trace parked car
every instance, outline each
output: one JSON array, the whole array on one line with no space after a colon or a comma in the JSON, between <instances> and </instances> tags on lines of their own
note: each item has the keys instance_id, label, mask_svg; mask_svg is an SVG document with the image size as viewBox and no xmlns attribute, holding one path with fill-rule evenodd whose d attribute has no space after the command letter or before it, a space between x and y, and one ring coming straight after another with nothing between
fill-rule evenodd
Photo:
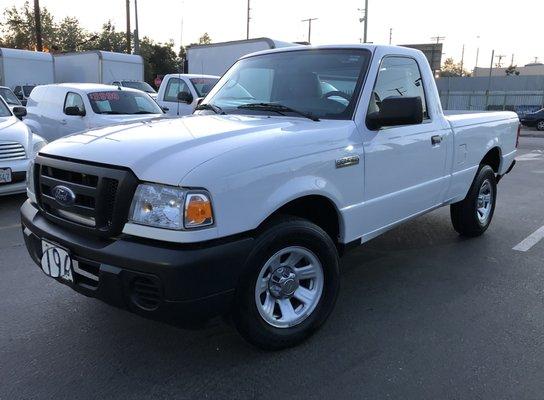
<instances>
[{"instance_id":1,"label":"parked car","mask_svg":"<svg viewBox=\"0 0 544 400\"><path fill-rule=\"evenodd\" d=\"M37 153L46 143L44 139L39 136L32 133L28 127L19 120L25 113L25 108L21 106L16 106L10 109L4 99L0 96L0 196L20 193L24 193L26 189L26 174L30 160L34 158Z\"/></svg>"},{"instance_id":2,"label":"parked car","mask_svg":"<svg viewBox=\"0 0 544 400\"><path fill-rule=\"evenodd\" d=\"M19 85L15 86L14 91L14 93L20 101L23 106L26 106L29 97L32 92L36 86L37 85L31 84L27 84L25 85Z\"/></svg>"},{"instance_id":3,"label":"parked car","mask_svg":"<svg viewBox=\"0 0 544 400\"><path fill-rule=\"evenodd\" d=\"M514 167L520 120L511 112L486 112L444 115L430 66L422 51L401 47L368 45L345 45L271 50L243 57L232 66L201 103L198 115L96 130L50 143L37 155L28 189L29 199L21 208L25 242L34 261L46 274L84 294L149 317L172 322L194 318L201 319L230 312L237 329L250 342L265 349L279 349L297 344L318 330L332 310L339 291L339 258L347 249L363 243L404 222L442 206L450 205L454 230L467 237L482 235L492 222L497 194L496 183Z\"/></svg>"},{"instance_id":4,"label":"parked car","mask_svg":"<svg viewBox=\"0 0 544 400\"><path fill-rule=\"evenodd\" d=\"M530 127L536 127L536 129L540 131L544 131L544 108L543 108L539 110L531 113L528 113L521 117L520 120L522 125Z\"/></svg>"},{"instance_id":5,"label":"parked car","mask_svg":"<svg viewBox=\"0 0 544 400\"><path fill-rule=\"evenodd\" d=\"M157 91L147 83L142 81L130 80L122 80L118 81L113 81L111 84L115 86L127 87L135 89L140 90L146 93L155 100L157 99Z\"/></svg>"},{"instance_id":6,"label":"parked car","mask_svg":"<svg viewBox=\"0 0 544 400\"><path fill-rule=\"evenodd\" d=\"M17 97L9 87L1 86L0 87L0 97L2 97L12 111L14 107L18 107L22 106L22 104Z\"/></svg>"},{"instance_id":7,"label":"parked car","mask_svg":"<svg viewBox=\"0 0 544 400\"><path fill-rule=\"evenodd\" d=\"M180 116L192 114L198 103L201 99L207 95L220 78L216 76L188 74L169 74L164 76L157 95L157 102L168 115Z\"/></svg>"},{"instance_id":8,"label":"parked car","mask_svg":"<svg viewBox=\"0 0 544 400\"><path fill-rule=\"evenodd\" d=\"M27 104L27 115L24 121L34 132L44 137L48 142L73 133L99 127L126 122L146 120L162 116L163 112L160 108L147 94L135 89L121 87L117 88L109 85L79 83L81 84L60 84L39 86L34 89Z\"/></svg>"}]
</instances>

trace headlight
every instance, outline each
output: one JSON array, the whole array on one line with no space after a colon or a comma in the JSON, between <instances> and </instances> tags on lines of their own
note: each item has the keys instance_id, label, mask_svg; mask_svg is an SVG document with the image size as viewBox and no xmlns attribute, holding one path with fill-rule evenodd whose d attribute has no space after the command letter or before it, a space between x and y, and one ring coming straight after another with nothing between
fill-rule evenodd
<instances>
[{"instance_id":1,"label":"headlight","mask_svg":"<svg viewBox=\"0 0 544 400\"><path fill-rule=\"evenodd\" d=\"M26 178L26 186L28 191L33 194L34 192L34 161L30 160L27 167Z\"/></svg>"},{"instance_id":2,"label":"headlight","mask_svg":"<svg viewBox=\"0 0 544 400\"><path fill-rule=\"evenodd\" d=\"M189 191L178 187L155 184L140 184L135 192L130 211L130 221L139 224L163 228L176 230L196 228L206 226L213 224L213 219L211 203L209 197L206 193Z\"/></svg>"}]
</instances>

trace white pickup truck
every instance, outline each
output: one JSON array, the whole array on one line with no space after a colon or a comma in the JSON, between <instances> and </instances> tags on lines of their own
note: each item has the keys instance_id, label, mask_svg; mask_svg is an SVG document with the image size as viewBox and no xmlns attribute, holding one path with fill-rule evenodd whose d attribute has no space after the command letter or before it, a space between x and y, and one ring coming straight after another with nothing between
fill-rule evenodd
<instances>
[{"instance_id":1,"label":"white pickup truck","mask_svg":"<svg viewBox=\"0 0 544 400\"><path fill-rule=\"evenodd\" d=\"M184 74L169 74L164 76L155 99L159 105L167 115L174 116L183 116L192 114L201 99L206 96L218 81L220 77L208 75Z\"/></svg>"},{"instance_id":2,"label":"white pickup truck","mask_svg":"<svg viewBox=\"0 0 544 400\"><path fill-rule=\"evenodd\" d=\"M252 343L263 348L278 349L297 344L317 329L331 313L339 290L339 257L354 244L361 244L399 224L437 208L450 205L453 228L464 236L480 236L491 223L495 206L497 182L514 166L519 122L515 113L499 112L444 115L429 65L421 51L399 47L368 45L280 48L245 56L235 63L203 101L197 115L183 118L141 122L98 129L58 140L42 148L29 174L28 200L22 207L22 224L27 248L34 261L48 275L82 293L146 316L176 323L230 312L239 332Z\"/></svg>"}]
</instances>

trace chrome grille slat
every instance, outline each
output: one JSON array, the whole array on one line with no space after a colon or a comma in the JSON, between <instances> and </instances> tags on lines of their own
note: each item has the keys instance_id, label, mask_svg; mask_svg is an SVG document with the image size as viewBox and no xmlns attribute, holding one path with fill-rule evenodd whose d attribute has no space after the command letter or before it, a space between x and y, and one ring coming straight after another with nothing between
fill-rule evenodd
<instances>
[{"instance_id":1,"label":"chrome grille slat","mask_svg":"<svg viewBox=\"0 0 544 400\"><path fill-rule=\"evenodd\" d=\"M0 142L0 160L4 161L26 159L26 153L25 149L23 145L17 142Z\"/></svg>"}]
</instances>

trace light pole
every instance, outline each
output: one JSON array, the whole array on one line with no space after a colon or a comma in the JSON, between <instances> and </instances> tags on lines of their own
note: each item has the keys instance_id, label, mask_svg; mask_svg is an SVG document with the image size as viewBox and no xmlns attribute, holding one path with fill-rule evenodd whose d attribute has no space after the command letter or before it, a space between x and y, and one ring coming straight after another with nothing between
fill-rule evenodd
<instances>
[{"instance_id":1,"label":"light pole","mask_svg":"<svg viewBox=\"0 0 544 400\"><path fill-rule=\"evenodd\" d=\"M301 21L302 22L308 22L308 43L311 43L311 29L312 21L319 19L317 18L309 18Z\"/></svg>"},{"instance_id":2,"label":"light pole","mask_svg":"<svg viewBox=\"0 0 544 400\"><path fill-rule=\"evenodd\" d=\"M136 54L140 54L139 32L138 13L137 0L134 0L135 14L135 20L134 41L134 53Z\"/></svg>"},{"instance_id":3,"label":"light pole","mask_svg":"<svg viewBox=\"0 0 544 400\"><path fill-rule=\"evenodd\" d=\"M363 39L363 43L367 43L367 37L368 17L368 0L365 0L365 4L364 9L358 9L358 11L363 13L363 17L359 18L359 22L363 23L364 21Z\"/></svg>"},{"instance_id":4,"label":"light pole","mask_svg":"<svg viewBox=\"0 0 544 400\"><path fill-rule=\"evenodd\" d=\"M40 9L39 0L34 0L34 14L35 20L36 42L36 50L42 53L43 49L42 33L41 20Z\"/></svg>"}]
</instances>

